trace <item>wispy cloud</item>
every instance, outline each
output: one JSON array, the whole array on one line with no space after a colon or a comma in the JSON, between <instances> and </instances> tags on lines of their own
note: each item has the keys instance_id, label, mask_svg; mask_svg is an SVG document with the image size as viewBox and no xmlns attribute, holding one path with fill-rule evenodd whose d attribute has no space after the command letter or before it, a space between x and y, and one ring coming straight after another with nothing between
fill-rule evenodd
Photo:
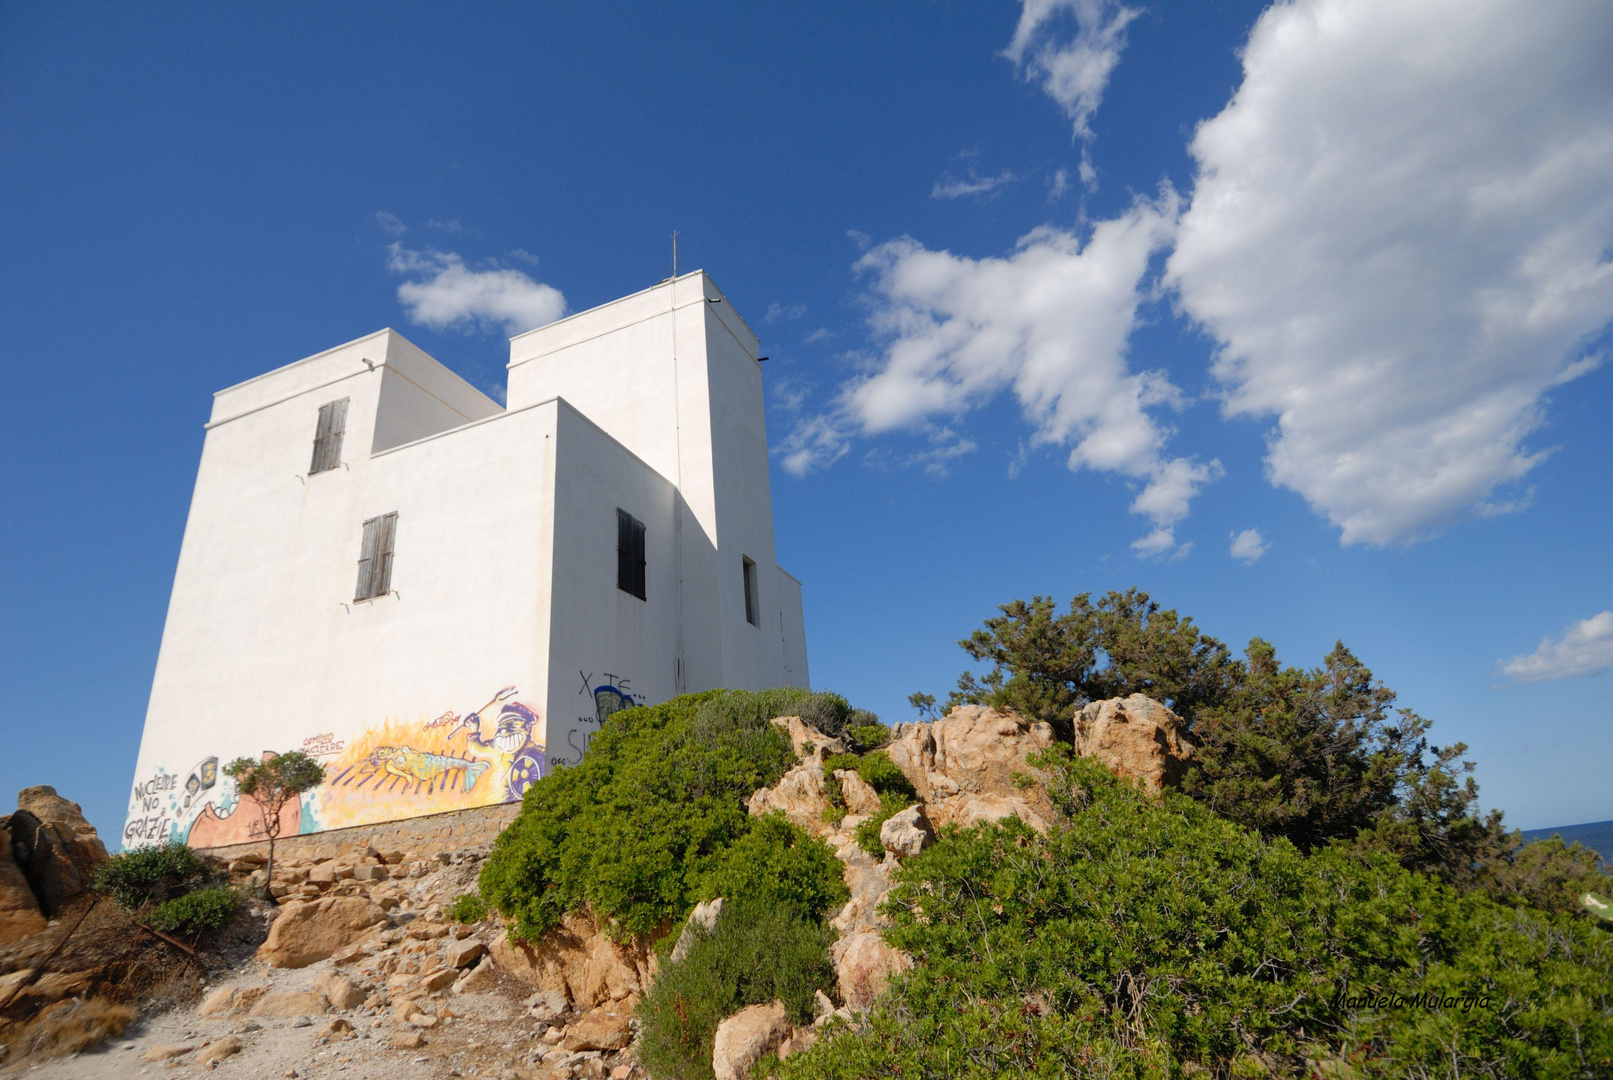
<instances>
[{"instance_id":1,"label":"wispy cloud","mask_svg":"<svg viewBox=\"0 0 1613 1080\"><path fill-rule=\"evenodd\" d=\"M954 199L967 196L989 194L1004 185L1019 180L1013 173L1006 171L995 177L980 177L972 168L967 179L957 179L949 176L935 182L930 197L934 199Z\"/></svg>"},{"instance_id":2,"label":"wispy cloud","mask_svg":"<svg viewBox=\"0 0 1613 1080\"><path fill-rule=\"evenodd\" d=\"M560 290L536 281L520 270L491 263L483 268L471 268L457 252L407 248L401 239L408 228L395 216L382 212L376 216L382 228L397 239L386 246L388 270L413 278L400 284L397 293L411 322L437 329L451 328L472 331L500 328L510 337L550 322L566 313L566 303Z\"/></svg>"},{"instance_id":3,"label":"wispy cloud","mask_svg":"<svg viewBox=\"0 0 1613 1080\"><path fill-rule=\"evenodd\" d=\"M783 305L776 302L769 304L762 318L762 322L769 325L787 321L797 320L804 316L807 309L804 304Z\"/></svg>"},{"instance_id":4,"label":"wispy cloud","mask_svg":"<svg viewBox=\"0 0 1613 1080\"><path fill-rule=\"evenodd\" d=\"M1231 535L1230 556L1251 565L1258 560L1269 550L1269 544L1257 529L1251 528Z\"/></svg>"},{"instance_id":5,"label":"wispy cloud","mask_svg":"<svg viewBox=\"0 0 1613 1080\"><path fill-rule=\"evenodd\" d=\"M1593 675L1613 667L1613 611L1606 611L1572 624L1557 641L1544 637L1533 653L1521 655L1499 664L1500 673L1513 681L1528 683L1560 680Z\"/></svg>"},{"instance_id":6,"label":"wispy cloud","mask_svg":"<svg viewBox=\"0 0 1613 1080\"><path fill-rule=\"evenodd\" d=\"M1142 12L1112 0L1022 0L1022 11L1012 40L1003 53L1027 80L1040 80L1043 91L1062 107L1083 147L1079 175L1089 190L1096 187L1096 172L1091 163L1089 148L1094 136L1090 124L1100 105L1108 83L1126 45L1126 28Z\"/></svg>"},{"instance_id":7,"label":"wispy cloud","mask_svg":"<svg viewBox=\"0 0 1613 1080\"><path fill-rule=\"evenodd\" d=\"M1032 430L1032 445L1065 447L1068 467L1118 473L1141 487L1130 508L1154 526L1135 551L1148 558L1182 552L1173 535L1199 488L1222 476L1220 464L1173 456L1164 449L1170 432L1150 410L1182 407L1183 396L1161 371L1130 371L1125 352L1139 305L1152 288L1147 279L1150 258L1170 241L1178 206L1175 193L1166 185L1155 199L1137 199L1127 213L1093 225L1087 238L1048 226L1025 235L1007 257L975 259L929 249L908 237L873 246L856 265L869 279L870 326L881 349L864 371L843 385L831 410L803 418L778 447L787 470L800 474L842 457L852 439L900 430L925 432L1011 391Z\"/></svg>"}]
</instances>

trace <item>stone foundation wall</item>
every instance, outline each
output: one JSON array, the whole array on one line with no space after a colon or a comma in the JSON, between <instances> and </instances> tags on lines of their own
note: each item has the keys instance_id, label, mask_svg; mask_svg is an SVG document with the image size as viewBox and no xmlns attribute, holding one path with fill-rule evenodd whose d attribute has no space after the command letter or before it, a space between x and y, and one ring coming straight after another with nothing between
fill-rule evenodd
<instances>
[{"instance_id":1,"label":"stone foundation wall","mask_svg":"<svg viewBox=\"0 0 1613 1080\"><path fill-rule=\"evenodd\" d=\"M489 844L519 814L520 803L510 803L369 825L358 826L280 838L276 844L276 864L340 858L370 847L383 852L402 851L417 859ZM268 841L258 841L198 849L227 861L268 853Z\"/></svg>"}]
</instances>

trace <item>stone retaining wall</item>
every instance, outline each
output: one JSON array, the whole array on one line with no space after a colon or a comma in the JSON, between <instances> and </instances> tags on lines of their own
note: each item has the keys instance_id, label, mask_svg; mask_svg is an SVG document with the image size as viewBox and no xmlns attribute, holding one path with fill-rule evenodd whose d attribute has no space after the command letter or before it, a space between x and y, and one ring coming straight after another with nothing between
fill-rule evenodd
<instances>
[{"instance_id":1,"label":"stone retaining wall","mask_svg":"<svg viewBox=\"0 0 1613 1080\"><path fill-rule=\"evenodd\" d=\"M519 814L520 803L508 803L369 825L349 827L280 838L276 844L276 864L334 858L369 847L382 851L405 851L417 859L489 844ZM267 856L267 840L198 849L227 861L251 855Z\"/></svg>"}]
</instances>

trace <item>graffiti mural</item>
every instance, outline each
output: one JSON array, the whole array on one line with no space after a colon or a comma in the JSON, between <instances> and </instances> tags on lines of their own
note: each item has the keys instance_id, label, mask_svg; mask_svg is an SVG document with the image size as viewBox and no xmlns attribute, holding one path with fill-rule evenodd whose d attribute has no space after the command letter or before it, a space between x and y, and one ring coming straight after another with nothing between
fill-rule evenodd
<instances>
[{"instance_id":1,"label":"graffiti mural","mask_svg":"<svg viewBox=\"0 0 1613 1080\"><path fill-rule=\"evenodd\" d=\"M630 678L607 672L599 673L604 682L597 681L595 675L579 670L580 688L577 695L592 699L592 715L579 715L566 735L566 743L570 752L561 757L553 756L554 763L574 765L581 761L594 734L616 712L646 703L644 697L633 692Z\"/></svg>"},{"instance_id":2,"label":"graffiti mural","mask_svg":"<svg viewBox=\"0 0 1613 1080\"><path fill-rule=\"evenodd\" d=\"M433 719L386 719L347 739L329 731L302 738L300 748L326 766L327 780L319 788L287 803L281 814L281 836L398 819L517 800L551 768L538 711L517 699L517 687L504 687L483 705L462 715L451 710ZM178 840L203 847L250 841L264 836L263 807L252 797L240 798L233 780L222 772L219 755L209 755L183 773L160 766L135 783L123 837L124 848Z\"/></svg>"},{"instance_id":3,"label":"graffiti mural","mask_svg":"<svg viewBox=\"0 0 1613 1080\"><path fill-rule=\"evenodd\" d=\"M451 710L433 719L406 721L390 719L347 741L339 755L327 765L328 778L315 795L320 828L335 828L518 800L524 791L550 770L536 710L514 699L518 689L506 686L483 705L463 715Z\"/></svg>"}]
</instances>

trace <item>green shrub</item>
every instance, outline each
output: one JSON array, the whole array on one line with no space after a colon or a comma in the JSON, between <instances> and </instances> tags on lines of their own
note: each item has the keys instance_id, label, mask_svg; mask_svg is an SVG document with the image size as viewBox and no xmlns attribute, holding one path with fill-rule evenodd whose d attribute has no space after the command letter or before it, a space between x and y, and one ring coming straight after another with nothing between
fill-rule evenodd
<instances>
[{"instance_id":1,"label":"green shrub","mask_svg":"<svg viewBox=\"0 0 1613 1080\"><path fill-rule=\"evenodd\" d=\"M910 797L888 792L880 795L880 810L859 824L855 832L855 838L859 846L869 855L880 859L884 854L884 848L880 838L880 830L886 820L912 805L913 801Z\"/></svg>"},{"instance_id":2,"label":"green shrub","mask_svg":"<svg viewBox=\"0 0 1613 1080\"><path fill-rule=\"evenodd\" d=\"M726 901L720 919L709 934L692 927L685 931L699 935L683 961L665 964L639 1009L642 1028L638 1056L652 1075L663 1080L710 1080L714 1031L720 1021L744 1006L782 1000L792 1021L803 1024L812 1017L815 991L831 992L836 982L829 954L833 931L794 907L741 899Z\"/></svg>"},{"instance_id":3,"label":"green shrub","mask_svg":"<svg viewBox=\"0 0 1613 1080\"><path fill-rule=\"evenodd\" d=\"M234 890L225 886L206 886L159 904L144 915L144 921L155 929L167 933L190 937L223 929L235 920L240 910L240 898Z\"/></svg>"},{"instance_id":4,"label":"green shrub","mask_svg":"<svg viewBox=\"0 0 1613 1080\"><path fill-rule=\"evenodd\" d=\"M756 819L749 831L728 847L705 874L697 894L700 900L737 897L760 902L793 906L809 914L820 915L846 902L849 897L840 863L822 840L809 835L778 812Z\"/></svg>"},{"instance_id":5,"label":"green shrub","mask_svg":"<svg viewBox=\"0 0 1613 1080\"><path fill-rule=\"evenodd\" d=\"M1403 868L1384 853L1353 854L1330 846L1307 856L1285 839L1264 840L1175 792L1152 799L1092 762L1054 753L1040 763L1052 773L1047 790L1063 816L1044 838L1014 819L965 831L946 829L936 844L898 870L886 939L918 962L875 1007L866 1026L832 1037L779 1067L784 1078L967 1076L1300 1076L1380 1077L1481 1075L1527 1077L1613 1075L1613 939L1590 922L1501 905ZM1453 1002L1436 1008L1375 1007L1363 997L1425 993Z\"/></svg>"},{"instance_id":6,"label":"green shrub","mask_svg":"<svg viewBox=\"0 0 1613 1080\"><path fill-rule=\"evenodd\" d=\"M92 874L92 885L96 890L108 894L122 906L131 911L153 902L159 903L185 892L203 882L207 873L206 864L185 844L176 841L165 844L143 847L117 854L95 868Z\"/></svg>"},{"instance_id":7,"label":"green shrub","mask_svg":"<svg viewBox=\"0 0 1613 1080\"><path fill-rule=\"evenodd\" d=\"M447 909L448 916L463 924L471 924L479 922L486 918L489 910L488 903L475 893L468 893L457 896Z\"/></svg>"},{"instance_id":8,"label":"green shrub","mask_svg":"<svg viewBox=\"0 0 1613 1080\"><path fill-rule=\"evenodd\" d=\"M762 692L716 691L679 697L657 706L626 709L611 716L592 740L581 764L560 769L527 789L519 816L499 837L478 879L480 895L510 920L513 936L534 940L569 911L590 907L617 937L651 934L688 913L703 878L720 862L723 851L753 828L744 803L751 792L776 780L795 760L788 738L769 721L773 716L814 714L843 725L849 706L835 695L780 688Z\"/></svg>"},{"instance_id":9,"label":"green shrub","mask_svg":"<svg viewBox=\"0 0 1613 1080\"><path fill-rule=\"evenodd\" d=\"M890 740L892 733L890 728L876 721L870 723L848 724L843 735L858 753L864 753L884 747Z\"/></svg>"}]
</instances>

